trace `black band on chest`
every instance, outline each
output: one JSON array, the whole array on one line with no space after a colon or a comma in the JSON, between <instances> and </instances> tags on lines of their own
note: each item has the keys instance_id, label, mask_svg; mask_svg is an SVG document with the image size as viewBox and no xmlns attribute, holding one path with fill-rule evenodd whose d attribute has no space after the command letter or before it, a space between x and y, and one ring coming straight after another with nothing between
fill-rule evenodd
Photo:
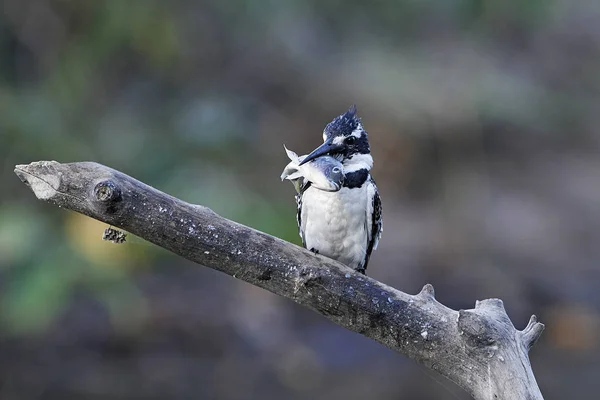
<instances>
[{"instance_id":1,"label":"black band on chest","mask_svg":"<svg viewBox=\"0 0 600 400\"><path fill-rule=\"evenodd\" d=\"M352 188L357 188L362 186L367 180L370 172L366 169L361 169L354 172L346 173L344 176L344 180L343 187Z\"/></svg>"}]
</instances>

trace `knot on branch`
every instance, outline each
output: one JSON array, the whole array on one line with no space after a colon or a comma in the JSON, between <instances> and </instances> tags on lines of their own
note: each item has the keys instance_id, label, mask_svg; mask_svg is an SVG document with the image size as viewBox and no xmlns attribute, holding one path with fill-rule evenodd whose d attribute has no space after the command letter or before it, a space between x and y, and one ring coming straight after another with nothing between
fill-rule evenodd
<instances>
[{"instance_id":1,"label":"knot on branch","mask_svg":"<svg viewBox=\"0 0 600 400\"><path fill-rule=\"evenodd\" d=\"M115 202L121 200L121 192L115 183L110 180L106 180L99 183L94 187L94 194L97 200L101 202Z\"/></svg>"},{"instance_id":2,"label":"knot on branch","mask_svg":"<svg viewBox=\"0 0 600 400\"><path fill-rule=\"evenodd\" d=\"M545 328L544 324L537 321L536 315L532 315L527 325L523 330L519 332L519 335L523 344L527 351L535 344L540 337Z\"/></svg>"},{"instance_id":3,"label":"knot on branch","mask_svg":"<svg viewBox=\"0 0 600 400\"><path fill-rule=\"evenodd\" d=\"M106 212L112 214L116 213L118 204L122 199L122 193L120 188L113 181L109 180L105 180L96 184L93 190L93 193L96 200L102 205Z\"/></svg>"}]
</instances>

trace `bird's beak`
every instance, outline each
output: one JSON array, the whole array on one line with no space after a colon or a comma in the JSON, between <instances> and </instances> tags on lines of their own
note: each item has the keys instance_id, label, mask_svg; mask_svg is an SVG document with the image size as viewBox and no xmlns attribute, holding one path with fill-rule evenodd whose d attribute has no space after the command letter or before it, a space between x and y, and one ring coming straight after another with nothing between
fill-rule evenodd
<instances>
[{"instance_id":1,"label":"bird's beak","mask_svg":"<svg viewBox=\"0 0 600 400\"><path fill-rule=\"evenodd\" d=\"M314 150L299 163L300 166L316 158L326 154L334 153L342 149L344 147L341 145L333 143L332 139L325 141L324 143Z\"/></svg>"}]
</instances>

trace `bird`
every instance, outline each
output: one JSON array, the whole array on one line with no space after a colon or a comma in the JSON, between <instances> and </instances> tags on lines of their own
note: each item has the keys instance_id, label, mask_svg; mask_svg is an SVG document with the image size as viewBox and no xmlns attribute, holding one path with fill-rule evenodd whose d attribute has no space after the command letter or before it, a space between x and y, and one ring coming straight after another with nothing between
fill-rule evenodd
<instances>
[{"instance_id":1,"label":"bird","mask_svg":"<svg viewBox=\"0 0 600 400\"><path fill-rule=\"evenodd\" d=\"M336 191L323 191L307 182L296 196L299 233L304 247L315 253L337 260L360 273L365 274L372 252L377 248L382 232L382 203L376 183L370 173L373 163L367 134L357 113L356 105L352 105L345 113L338 116L325 126L323 133L323 143L306 156L299 163L299 167L322 156L330 156L341 162L343 176L341 188Z\"/></svg>"}]
</instances>

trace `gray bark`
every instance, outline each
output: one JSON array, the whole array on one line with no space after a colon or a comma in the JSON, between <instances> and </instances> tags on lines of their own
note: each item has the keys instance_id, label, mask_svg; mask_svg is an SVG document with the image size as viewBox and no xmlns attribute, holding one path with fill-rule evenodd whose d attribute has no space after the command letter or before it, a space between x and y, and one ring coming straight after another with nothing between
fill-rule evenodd
<instances>
[{"instance_id":1,"label":"gray bark","mask_svg":"<svg viewBox=\"0 0 600 400\"><path fill-rule=\"evenodd\" d=\"M409 295L358 273L333 260L317 255L297 246L221 217L206 207L190 204L159 191L120 172L96 163L88 162L65 164L41 161L15 167L15 172L22 181L31 188L37 198L86 215L130 232L192 261L217 270L292 300L317 312L339 325L377 341L435 371L461 386L476 399L543 399L530 365L528 351L540 336L544 328L533 315L524 331L516 330L499 299L490 299L476 302L474 309L454 311L435 300L433 287L427 283L418 295Z\"/></svg>"}]
</instances>

